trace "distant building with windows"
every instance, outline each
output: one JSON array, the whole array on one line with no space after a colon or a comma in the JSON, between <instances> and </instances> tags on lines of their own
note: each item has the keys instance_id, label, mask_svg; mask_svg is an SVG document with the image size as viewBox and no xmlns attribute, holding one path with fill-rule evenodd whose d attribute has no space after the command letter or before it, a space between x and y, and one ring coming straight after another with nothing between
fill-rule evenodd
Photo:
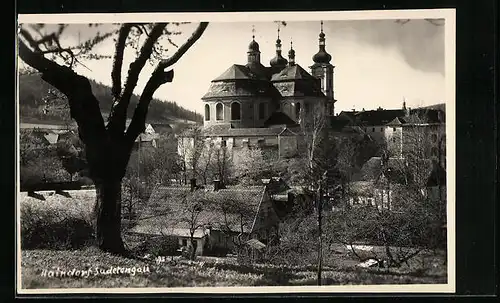
<instances>
[{"instance_id":1,"label":"distant building with windows","mask_svg":"<svg viewBox=\"0 0 500 303\"><path fill-rule=\"evenodd\" d=\"M446 159L445 111L442 109L420 108L412 109L406 107L406 102L403 102L402 109L392 109L388 110L380 108L376 110L348 111L343 111L331 119L331 127L339 131L355 130L366 135L388 151L391 157L402 157L406 149L412 148L416 145L425 146L425 157L436 160L444 166Z\"/></svg>"}]
</instances>

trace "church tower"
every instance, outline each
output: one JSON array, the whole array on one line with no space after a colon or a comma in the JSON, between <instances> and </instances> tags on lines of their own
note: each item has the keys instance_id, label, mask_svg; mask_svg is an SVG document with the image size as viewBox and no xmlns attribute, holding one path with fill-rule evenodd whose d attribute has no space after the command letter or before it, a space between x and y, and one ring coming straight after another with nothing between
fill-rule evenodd
<instances>
[{"instance_id":1,"label":"church tower","mask_svg":"<svg viewBox=\"0 0 500 303\"><path fill-rule=\"evenodd\" d=\"M334 66L330 63L332 56L326 52L325 46L325 35L323 31L323 21L321 21L321 30L319 36L319 51L312 58L314 63L311 67L311 74L316 77L320 79L321 83L321 88L323 92L327 97L326 104L326 112L330 115L334 116L334 103L338 100L335 100L334 95L333 79L334 71Z\"/></svg>"},{"instance_id":2,"label":"church tower","mask_svg":"<svg viewBox=\"0 0 500 303\"><path fill-rule=\"evenodd\" d=\"M248 64L260 64L260 52L259 45L255 40L255 28L252 29L253 34L252 36L252 40L249 45L247 55L248 60Z\"/></svg>"}]
</instances>

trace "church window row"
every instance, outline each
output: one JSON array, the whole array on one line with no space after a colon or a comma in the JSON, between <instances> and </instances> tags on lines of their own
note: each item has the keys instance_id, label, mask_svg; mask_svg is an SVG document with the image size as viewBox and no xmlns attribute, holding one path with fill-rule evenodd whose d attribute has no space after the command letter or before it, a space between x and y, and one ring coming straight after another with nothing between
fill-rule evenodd
<instances>
[{"instance_id":1,"label":"church window row","mask_svg":"<svg viewBox=\"0 0 500 303\"><path fill-rule=\"evenodd\" d=\"M231 111L231 120L241 120L241 104L238 102L232 102L230 107ZM224 112L223 108L224 108L222 103L216 103L216 121L220 121L224 120ZM258 104L258 116L261 120L266 118L266 108L267 104L263 102ZM211 121L211 114L210 105L206 103L205 108L205 121Z\"/></svg>"},{"instance_id":2,"label":"church window row","mask_svg":"<svg viewBox=\"0 0 500 303\"><path fill-rule=\"evenodd\" d=\"M241 106L239 102L234 102L232 103L231 104L231 120L240 120L241 118ZM217 121L221 121L224 120L224 115L223 104L221 103L217 103L215 109L215 117ZM210 121L211 119L210 109L210 105L206 103L205 108L205 121Z\"/></svg>"}]
</instances>

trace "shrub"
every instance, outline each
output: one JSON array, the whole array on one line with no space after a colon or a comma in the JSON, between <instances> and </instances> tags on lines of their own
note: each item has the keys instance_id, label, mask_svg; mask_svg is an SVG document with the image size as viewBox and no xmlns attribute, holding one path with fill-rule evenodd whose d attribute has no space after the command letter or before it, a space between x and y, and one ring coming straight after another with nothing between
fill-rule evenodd
<instances>
[{"instance_id":1,"label":"shrub","mask_svg":"<svg viewBox=\"0 0 500 303\"><path fill-rule=\"evenodd\" d=\"M141 255L150 254L154 256L165 256L178 255L179 244L177 238L170 236L158 236L154 237L150 237L144 238L143 242L136 247L135 252Z\"/></svg>"},{"instance_id":2,"label":"shrub","mask_svg":"<svg viewBox=\"0 0 500 303\"><path fill-rule=\"evenodd\" d=\"M38 207L32 204L21 204L21 247L24 249L77 249L90 244L93 239L93 230L91 222L89 219L69 211L65 209L51 206Z\"/></svg>"}]
</instances>

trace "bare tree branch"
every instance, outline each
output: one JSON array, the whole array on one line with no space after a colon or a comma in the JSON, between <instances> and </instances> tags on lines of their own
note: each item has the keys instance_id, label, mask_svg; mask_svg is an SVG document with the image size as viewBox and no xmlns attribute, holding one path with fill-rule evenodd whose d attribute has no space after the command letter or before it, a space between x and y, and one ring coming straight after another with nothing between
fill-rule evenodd
<instances>
[{"instance_id":1,"label":"bare tree branch","mask_svg":"<svg viewBox=\"0 0 500 303\"><path fill-rule=\"evenodd\" d=\"M123 24L120 28L118 38L115 45L115 53L113 61L113 67L111 75L112 81L112 94L116 101L119 99L121 92L121 74L123 62L123 58L126 40L130 31L132 24Z\"/></svg>"},{"instance_id":2,"label":"bare tree branch","mask_svg":"<svg viewBox=\"0 0 500 303\"><path fill-rule=\"evenodd\" d=\"M202 22L193 33L189 39L169 58L160 61L148 81L140 98L132 119L132 121L127 131L128 141L134 142L138 135L144 131L146 118L149 104L156 90L163 84L172 81L174 74L173 70L166 71L164 70L177 62L201 36L207 27L209 22Z\"/></svg>"},{"instance_id":3,"label":"bare tree branch","mask_svg":"<svg viewBox=\"0 0 500 303\"><path fill-rule=\"evenodd\" d=\"M140 51L140 54L135 61L130 64L128 75L123 92L118 103L113 106L108 119L109 122L107 128L113 132L121 135L125 130L126 114L133 91L138 81L139 75L148 59L150 58L154 45L162 34L167 23L161 23L159 24L155 24L149 36L144 43Z\"/></svg>"}]
</instances>

